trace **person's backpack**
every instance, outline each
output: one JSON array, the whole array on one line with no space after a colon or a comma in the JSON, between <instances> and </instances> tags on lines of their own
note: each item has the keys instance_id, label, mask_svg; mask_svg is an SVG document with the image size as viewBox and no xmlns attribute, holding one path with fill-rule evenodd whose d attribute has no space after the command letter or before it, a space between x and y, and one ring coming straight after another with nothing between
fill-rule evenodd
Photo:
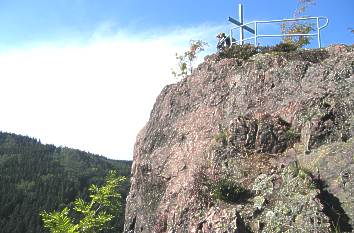
<instances>
[{"instance_id":1,"label":"person's backpack","mask_svg":"<svg viewBox=\"0 0 354 233\"><path fill-rule=\"evenodd\" d=\"M217 46L217 50L220 51L231 46L231 43L230 36L226 36L228 37L224 37L218 42ZM235 42L234 38L233 40L232 38L232 42Z\"/></svg>"},{"instance_id":2,"label":"person's backpack","mask_svg":"<svg viewBox=\"0 0 354 233\"><path fill-rule=\"evenodd\" d=\"M220 50L221 50L225 47L225 43L227 38L225 37L220 40L219 41L217 45L217 49Z\"/></svg>"}]
</instances>

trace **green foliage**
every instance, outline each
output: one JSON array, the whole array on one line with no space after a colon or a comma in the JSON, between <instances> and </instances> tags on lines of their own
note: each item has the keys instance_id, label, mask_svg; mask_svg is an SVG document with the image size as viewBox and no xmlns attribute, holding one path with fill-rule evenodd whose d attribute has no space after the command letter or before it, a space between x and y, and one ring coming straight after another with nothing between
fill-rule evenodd
<instances>
[{"instance_id":1,"label":"green foliage","mask_svg":"<svg viewBox=\"0 0 354 233\"><path fill-rule=\"evenodd\" d=\"M299 177L303 179L303 180L309 178L307 177L312 177L312 173L310 169L307 168L302 166L303 167L299 167L298 174Z\"/></svg>"},{"instance_id":2,"label":"green foliage","mask_svg":"<svg viewBox=\"0 0 354 233\"><path fill-rule=\"evenodd\" d=\"M286 133L286 139L289 143L293 143L297 141L298 139L299 141L300 136L301 135L294 130L296 129L291 128L287 130Z\"/></svg>"},{"instance_id":3,"label":"green foliage","mask_svg":"<svg viewBox=\"0 0 354 233\"><path fill-rule=\"evenodd\" d=\"M39 213L45 210L49 212L56 210L62 210L65 206L72 205L75 199L79 197L85 200L89 200L89 191L88 189L90 184L102 185L109 170L115 170L119 171L119 176L130 176L131 161L117 161L108 159L104 157L91 154L77 150L49 145L43 145L37 140L32 138L0 132L0 228L1 233L45 233ZM119 232L123 230L124 211L119 211L109 224L115 230L112 232ZM119 189L124 201L129 189L129 182L125 182ZM113 231L104 231L106 233Z\"/></svg>"},{"instance_id":4,"label":"green foliage","mask_svg":"<svg viewBox=\"0 0 354 233\"><path fill-rule=\"evenodd\" d=\"M258 47L256 47L250 44L247 44L243 45L233 45L232 47L226 48L218 54L222 58L237 58L243 60L247 60L251 57L259 52Z\"/></svg>"},{"instance_id":5,"label":"green foliage","mask_svg":"<svg viewBox=\"0 0 354 233\"><path fill-rule=\"evenodd\" d=\"M113 219L114 215L120 207L121 195L116 189L121 186L125 179L124 177L118 177L116 172L110 171L103 186L99 187L93 184L89 187L91 201L87 202L80 198L76 199L74 203L74 209L81 217L79 220L69 216L69 209L65 208L61 211L54 211L50 213L45 212L45 211L40 214L42 218L45 228L49 229L51 233L92 233L101 232L104 228L108 227L106 224Z\"/></svg>"},{"instance_id":6,"label":"green foliage","mask_svg":"<svg viewBox=\"0 0 354 233\"><path fill-rule=\"evenodd\" d=\"M300 165L298 161L293 161L295 162L290 163L288 167L288 174L293 178L297 177L301 179L308 184L307 188L311 188L312 189L316 188L312 178L312 173L310 169L305 167L302 165Z\"/></svg>"},{"instance_id":7,"label":"green foliage","mask_svg":"<svg viewBox=\"0 0 354 233\"><path fill-rule=\"evenodd\" d=\"M257 47L251 44L239 45L233 45L232 47L226 48L222 51L219 54L220 58L236 58L242 60L248 60L248 59L256 54L260 53L264 53L283 52L288 53L297 50L297 46L293 44L283 43L281 43L274 46L270 46L264 47L259 46Z\"/></svg>"},{"instance_id":8,"label":"green foliage","mask_svg":"<svg viewBox=\"0 0 354 233\"><path fill-rule=\"evenodd\" d=\"M283 34L306 34L313 30L313 24L311 23L301 23L294 21L296 22L290 22L282 23L281 26L281 30ZM309 44L312 38L307 36L285 36L282 41L283 43L288 44L292 44L296 46L297 47L302 47L305 45ZM295 11L293 15L294 18L300 17L307 9L310 6L315 4L315 0L298 0L298 7Z\"/></svg>"},{"instance_id":9,"label":"green foliage","mask_svg":"<svg viewBox=\"0 0 354 233\"><path fill-rule=\"evenodd\" d=\"M243 187L238 183L228 179L222 179L216 182L212 182L208 184L212 198L216 200L220 200L231 203L237 203L242 202L247 198L248 198L249 194L248 190Z\"/></svg>"},{"instance_id":10,"label":"green foliage","mask_svg":"<svg viewBox=\"0 0 354 233\"><path fill-rule=\"evenodd\" d=\"M221 130L215 137L215 141L222 144L222 145L226 145L227 143L227 141L229 134L227 130Z\"/></svg>"},{"instance_id":11,"label":"green foliage","mask_svg":"<svg viewBox=\"0 0 354 233\"><path fill-rule=\"evenodd\" d=\"M313 63L317 63L322 61L329 57L328 51L322 49L318 49L304 50L298 49L298 46L294 44L281 43L274 46L270 46L262 47L260 46L256 47L250 44L242 45L234 45L231 47L226 49L218 54L221 59L228 58L234 58L242 60L242 61L247 60L256 54L267 54L278 55L280 54L285 57L289 60L294 60L307 61Z\"/></svg>"},{"instance_id":12,"label":"green foliage","mask_svg":"<svg viewBox=\"0 0 354 233\"><path fill-rule=\"evenodd\" d=\"M313 30L313 25L310 23L301 23L303 24L297 23L287 24L283 23L281 27L281 30L283 34L307 34ZM282 42L285 44L292 44L297 47L302 47L310 43L311 37L307 36L299 35L301 36L284 36Z\"/></svg>"},{"instance_id":13,"label":"green foliage","mask_svg":"<svg viewBox=\"0 0 354 233\"><path fill-rule=\"evenodd\" d=\"M50 214L49 214L45 212L41 213L41 215L43 219L45 227L52 230L50 231L53 233L73 233L77 232L78 228L72 221L72 219L68 216L69 214L69 209L65 207L62 211L58 212L54 212Z\"/></svg>"},{"instance_id":14,"label":"green foliage","mask_svg":"<svg viewBox=\"0 0 354 233\"><path fill-rule=\"evenodd\" d=\"M191 40L189 50L185 52L181 55L176 53L177 66L177 70L172 70L172 73L174 77L186 77L187 75L192 73L193 69L193 63L197 58L197 54L203 51L208 44L205 42L201 40Z\"/></svg>"},{"instance_id":15,"label":"green foliage","mask_svg":"<svg viewBox=\"0 0 354 233\"><path fill-rule=\"evenodd\" d=\"M298 48L298 46L292 43L279 43L274 46L266 47L260 47L259 50L263 53L279 52L283 52L288 53L294 51L296 51Z\"/></svg>"}]
</instances>

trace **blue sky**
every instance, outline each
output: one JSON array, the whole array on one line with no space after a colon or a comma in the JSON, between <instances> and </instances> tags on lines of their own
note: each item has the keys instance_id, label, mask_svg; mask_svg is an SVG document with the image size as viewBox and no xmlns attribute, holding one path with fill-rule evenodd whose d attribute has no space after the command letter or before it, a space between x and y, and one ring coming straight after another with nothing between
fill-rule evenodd
<instances>
[{"instance_id":1,"label":"blue sky","mask_svg":"<svg viewBox=\"0 0 354 233\"><path fill-rule=\"evenodd\" d=\"M237 4L243 2L245 9L245 17L247 21L261 19L276 19L290 17L297 6L296 0L255 0L233 1L229 0L207 1L196 0L192 1L182 0L156 0L152 1L132 0L54 0L50 1L46 0L1 0L0 5L0 49L7 49L14 46L25 46L31 43L36 43L48 41L69 40L74 40L83 42L87 41L94 32L105 23L111 28L106 33L113 33L118 30L123 30L132 34L153 31L166 32L166 30L178 27L191 27L204 24L225 24L227 16L236 16ZM354 1L350 0L331 1L327 0L317 0L317 4L309 8L306 14L317 16L322 15L330 18L330 26L323 31L323 41L324 45L335 43L353 43L353 38L348 29L354 25L353 13L354 9Z\"/></svg>"},{"instance_id":2,"label":"blue sky","mask_svg":"<svg viewBox=\"0 0 354 233\"><path fill-rule=\"evenodd\" d=\"M189 0L159 0L153 1L129 0L0 0L0 95L2 114L0 114L0 130L40 138L42 142L77 148L117 159L132 159L134 142L137 134L147 121L156 97L165 85L177 81L172 78L171 70L175 65L175 53L186 50L190 39L201 39L210 43L206 53L215 52L216 34L221 31L228 31L230 26L227 21L228 16L236 17L238 1L224 0L213 1ZM309 7L307 15L326 16L331 20L329 26L323 31L322 40L324 46L336 43L354 44L354 35L347 29L354 26L353 12L354 8L354 0L331 1L327 0L317 0L317 5ZM296 0L243 0L246 21L271 19L290 18L297 5ZM278 30L278 26L262 28L265 30Z\"/></svg>"}]
</instances>

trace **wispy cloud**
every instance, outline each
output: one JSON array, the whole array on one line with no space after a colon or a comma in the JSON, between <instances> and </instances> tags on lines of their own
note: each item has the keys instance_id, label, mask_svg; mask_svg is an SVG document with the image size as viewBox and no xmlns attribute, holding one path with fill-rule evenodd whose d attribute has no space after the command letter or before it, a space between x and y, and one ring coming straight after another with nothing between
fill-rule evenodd
<instances>
[{"instance_id":1,"label":"wispy cloud","mask_svg":"<svg viewBox=\"0 0 354 233\"><path fill-rule=\"evenodd\" d=\"M0 130L29 135L34 137L41 138L42 142L72 147L85 150L118 159L131 159L133 147L136 135L148 119L149 113L158 94L165 85L172 82L171 69L175 63L175 53L186 49L190 39L201 39L214 43L215 33L223 28L219 26L203 25L195 28L163 30L157 30L153 32L130 33L122 31L112 32L110 24L105 24L85 43L75 43L65 44L61 42L46 44L45 43L24 49L12 50L0 53L0 81L1 89L0 94L2 113L0 117Z\"/></svg>"}]
</instances>

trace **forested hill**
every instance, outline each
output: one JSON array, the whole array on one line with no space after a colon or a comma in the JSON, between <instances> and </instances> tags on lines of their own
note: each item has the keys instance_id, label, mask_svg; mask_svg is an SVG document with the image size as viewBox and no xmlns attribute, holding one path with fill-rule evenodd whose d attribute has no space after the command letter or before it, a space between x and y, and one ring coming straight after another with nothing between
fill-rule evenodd
<instances>
[{"instance_id":1,"label":"forested hill","mask_svg":"<svg viewBox=\"0 0 354 233\"><path fill-rule=\"evenodd\" d=\"M74 201L79 196L87 198L88 194L87 189L91 183L102 184L106 174L109 170L117 170L119 175L130 176L131 161L117 161L108 159L104 157L68 148L56 147L52 145L44 145L39 141L35 139L19 135L0 132L0 228L2 233L39 233L44 232L39 214L42 210L51 211L56 209L60 209ZM117 214L118 218L113 221L114 232L121 232L124 219L124 209L120 213ZM128 182L121 190L124 201L129 188Z\"/></svg>"}]
</instances>

